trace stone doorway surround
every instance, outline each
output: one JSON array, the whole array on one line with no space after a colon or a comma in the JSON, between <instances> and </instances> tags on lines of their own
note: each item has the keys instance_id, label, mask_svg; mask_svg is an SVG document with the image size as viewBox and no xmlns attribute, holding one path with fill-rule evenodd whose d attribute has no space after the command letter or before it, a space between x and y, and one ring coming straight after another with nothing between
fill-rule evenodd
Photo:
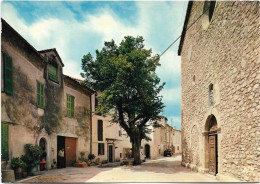
<instances>
[{"instance_id":1,"label":"stone doorway surround","mask_svg":"<svg viewBox=\"0 0 260 184\"><path fill-rule=\"evenodd\" d=\"M51 169L51 141L48 135L44 129L43 129L39 135L38 136L36 142L39 147L40 145L40 141L42 138L45 142L45 150L47 154L47 169Z\"/></svg>"}]
</instances>

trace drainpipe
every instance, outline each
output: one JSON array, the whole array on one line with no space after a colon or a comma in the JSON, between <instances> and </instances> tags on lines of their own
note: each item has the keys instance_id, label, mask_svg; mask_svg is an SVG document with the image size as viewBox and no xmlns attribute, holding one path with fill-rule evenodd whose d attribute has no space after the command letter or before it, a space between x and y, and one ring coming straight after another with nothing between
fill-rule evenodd
<instances>
[{"instance_id":1,"label":"drainpipe","mask_svg":"<svg viewBox=\"0 0 260 184\"><path fill-rule=\"evenodd\" d=\"M90 96L90 154L92 154L92 93Z\"/></svg>"}]
</instances>

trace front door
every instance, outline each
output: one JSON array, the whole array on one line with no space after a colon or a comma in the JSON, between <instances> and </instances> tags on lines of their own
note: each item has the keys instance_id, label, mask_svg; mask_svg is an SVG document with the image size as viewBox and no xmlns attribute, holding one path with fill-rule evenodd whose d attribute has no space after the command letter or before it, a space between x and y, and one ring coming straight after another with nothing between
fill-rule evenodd
<instances>
[{"instance_id":1,"label":"front door","mask_svg":"<svg viewBox=\"0 0 260 184\"><path fill-rule=\"evenodd\" d=\"M216 175L217 171L217 153L216 155L217 151L216 139L216 135L209 135L209 173L213 175Z\"/></svg>"},{"instance_id":2,"label":"front door","mask_svg":"<svg viewBox=\"0 0 260 184\"><path fill-rule=\"evenodd\" d=\"M109 162L113 162L113 146L111 145L109 145Z\"/></svg>"},{"instance_id":3,"label":"front door","mask_svg":"<svg viewBox=\"0 0 260 184\"><path fill-rule=\"evenodd\" d=\"M78 139L70 137L66 137L65 140L65 149L66 155L65 153L66 159L66 166L72 166L76 161L76 140Z\"/></svg>"}]
</instances>

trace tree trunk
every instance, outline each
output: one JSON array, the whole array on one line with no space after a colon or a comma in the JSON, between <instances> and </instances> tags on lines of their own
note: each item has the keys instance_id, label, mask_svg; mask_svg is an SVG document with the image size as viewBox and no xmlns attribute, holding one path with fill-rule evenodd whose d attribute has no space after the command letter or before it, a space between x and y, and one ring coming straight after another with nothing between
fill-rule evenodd
<instances>
[{"instance_id":1,"label":"tree trunk","mask_svg":"<svg viewBox=\"0 0 260 184\"><path fill-rule=\"evenodd\" d=\"M140 165L141 163L140 154L141 140L139 135L133 138L132 139L132 155L134 159L133 165Z\"/></svg>"}]
</instances>

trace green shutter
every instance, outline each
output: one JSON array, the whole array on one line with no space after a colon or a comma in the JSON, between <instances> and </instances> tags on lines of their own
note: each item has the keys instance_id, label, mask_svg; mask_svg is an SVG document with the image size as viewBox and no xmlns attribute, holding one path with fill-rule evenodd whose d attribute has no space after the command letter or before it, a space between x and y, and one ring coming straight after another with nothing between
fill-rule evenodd
<instances>
[{"instance_id":1,"label":"green shutter","mask_svg":"<svg viewBox=\"0 0 260 184\"><path fill-rule=\"evenodd\" d=\"M1 154L2 152L1 157L1 159L4 160L9 160L9 125L6 123L1 123Z\"/></svg>"},{"instance_id":2,"label":"green shutter","mask_svg":"<svg viewBox=\"0 0 260 184\"><path fill-rule=\"evenodd\" d=\"M71 96L71 117L74 117L74 96Z\"/></svg>"},{"instance_id":3,"label":"green shutter","mask_svg":"<svg viewBox=\"0 0 260 184\"><path fill-rule=\"evenodd\" d=\"M38 81L37 82L37 107L42 108L44 108L44 84L43 84Z\"/></svg>"},{"instance_id":4,"label":"green shutter","mask_svg":"<svg viewBox=\"0 0 260 184\"><path fill-rule=\"evenodd\" d=\"M4 53L4 68L5 80L4 78L5 92L8 94L13 95L13 74L12 63L12 59L8 54Z\"/></svg>"},{"instance_id":5,"label":"green shutter","mask_svg":"<svg viewBox=\"0 0 260 184\"><path fill-rule=\"evenodd\" d=\"M74 117L74 101L75 97L71 95L67 94L67 104L66 102L67 106L67 116L70 117Z\"/></svg>"},{"instance_id":6,"label":"green shutter","mask_svg":"<svg viewBox=\"0 0 260 184\"><path fill-rule=\"evenodd\" d=\"M58 82L58 77L57 73L58 75L57 68L56 67L50 64L48 66L48 73L49 79L50 79L55 82Z\"/></svg>"}]
</instances>

